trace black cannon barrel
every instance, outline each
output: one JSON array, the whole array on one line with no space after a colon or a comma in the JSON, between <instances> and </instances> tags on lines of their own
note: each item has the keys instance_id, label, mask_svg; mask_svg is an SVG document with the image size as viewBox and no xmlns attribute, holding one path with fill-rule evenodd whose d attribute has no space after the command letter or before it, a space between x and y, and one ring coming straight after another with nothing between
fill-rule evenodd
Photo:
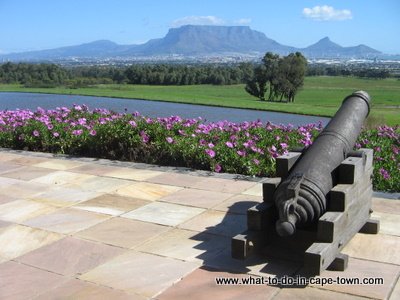
<instances>
[{"instance_id":1,"label":"black cannon barrel","mask_svg":"<svg viewBox=\"0 0 400 300\"><path fill-rule=\"evenodd\" d=\"M369 94L363 91L358 91L345 98L341 106L335 115L309 148L301 156L291 170L287 178L282 181L274 194L274 201L279 212L279 219L276 224L276 230L280 236L288 236L293 234L296 230L296 226L307 225L318 219L326 210L326 196L335 184L333 172L346 157L346 156L353 148L357 138L362 128L363 122L369 113L371 100Z\"/></svg>"}]
</instances>

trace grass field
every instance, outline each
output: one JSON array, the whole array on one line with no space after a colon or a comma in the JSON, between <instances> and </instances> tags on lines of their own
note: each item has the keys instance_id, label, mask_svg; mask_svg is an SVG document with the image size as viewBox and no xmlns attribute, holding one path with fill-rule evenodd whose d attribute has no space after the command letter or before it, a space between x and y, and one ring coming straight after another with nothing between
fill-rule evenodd
<instances>
[{"instance_id":1,"label":"grass field","mask_svg":"<svg viewBox=\"0 0 400 300\"><path fill-rule=\"evenodd\" d=\"M0 91L34 92L41 93L70 94L143 99L220 106L286 112L311 115L331 116L335 113L344 97L357 90L365 90L371 95L373 102L371 113L371 123L385 123L389 125L400 124L400 81L396 79L375 80L371 79L362 79L351 77L323 77L307 77L303 88L298 94L294 103L276 103L262 102L246 93L243 85L222 86L204 85L180 86L120 85L116 84L106 85L97 85L92 87L75 89L63 88L26 88L16 85L0 84Z\"/></svg>"}]
</instances>

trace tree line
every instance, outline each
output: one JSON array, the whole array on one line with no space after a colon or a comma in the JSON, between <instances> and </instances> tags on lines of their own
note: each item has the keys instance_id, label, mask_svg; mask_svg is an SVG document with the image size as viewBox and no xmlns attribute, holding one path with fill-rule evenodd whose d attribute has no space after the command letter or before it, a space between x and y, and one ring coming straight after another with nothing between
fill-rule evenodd
<instances>
[{"instance_id":1,"label":"tree line","mask_svg":"<svg viewBox=\"0 0 400 300\"><path fill-rule=\"evenodd\" d=\"M226 85L243 83L253 76L253 64L249 63L244 63L232 65L225 65L197 64L193 65L167 64L136 64L125 67L103 66L81 66L68 68L53 64L41 64L19 63L17 64L8 62L4 64L0 65L0 83L13 83L22 84L26 86L34 86L47 87L65 85L73 88L97 84L118 83L137 84L160 85L190 85L203 84Z\"/></svg>"},{"instance_id":2,"label":"tree line","mask_svg":"<svg viewBox=\"0 0 400 300\"><path fill-rule=\"evenodd\" d=\"M249 94L258 98L263 101L277 101L294 102L295 96L300 87L303 85L307 67L307 60L300 52L292 53L286 56L281 57L268 51L263 58L261 64L255 67L253 77L249 80L247 82L245 89Z\"/></svg>"}]
</instances>

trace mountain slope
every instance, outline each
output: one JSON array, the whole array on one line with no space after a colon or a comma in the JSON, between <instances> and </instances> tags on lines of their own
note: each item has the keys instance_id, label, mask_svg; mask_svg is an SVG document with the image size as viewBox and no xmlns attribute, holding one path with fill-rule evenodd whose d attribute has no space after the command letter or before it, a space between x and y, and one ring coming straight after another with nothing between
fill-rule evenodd
<instances>
[{"instance_id":1,"label":"mountain slope","mask_svg":"<svg viewBox=\"0 0 400 300\"><path fill-rule=\"evenodd\" d=\"M360 45L352 47L343 47L333 42L327 37L306 48L300 49L283 45L267 37L264 33L253 30L247 26L219 26L187 25L177 28L170 29L165 37L151 40L144 44L138 45L120 45L107 40L102 40L84 44L47 50L8 54L0 56L0 60L23 61L37 61L79 58L103 58L166 55L177 54L185 56L214 55L225 55L229 53L261 55L267 52L272 52L285 55L291 52L299 51L309 58L353 57L358 58L376 56L382 53L365 45Z\"/></svg>"}]
</instances>

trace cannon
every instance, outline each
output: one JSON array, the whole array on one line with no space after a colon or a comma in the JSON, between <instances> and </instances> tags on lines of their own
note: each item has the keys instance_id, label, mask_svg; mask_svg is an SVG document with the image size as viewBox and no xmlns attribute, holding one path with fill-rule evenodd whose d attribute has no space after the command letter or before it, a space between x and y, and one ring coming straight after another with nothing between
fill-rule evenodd
<instances>
[{"instance_id":1,"label":"cannon","mask_svg":"<svg viewBox=\"0 0 400 300\"><path fill-rule=\"evenodd\" d=\"M274 195L274 200L279 212L279 219L276 224L276 229L279 235L284 236L293 234L296 228L296 224L303 225L311 223L320 217L326 210L326 196L336 183L336 179L332 174L334 171L347 156L352 151L365 119L368 115L370 110L370 98L368 94L360 90L345 98L340 108L330 122L318 136L313 144L296 163L296 164L290 171L289 175L279 186Z\"/></svg>"},{"instance_id":2,"label":"cannon","mask_svg":"<svg viewBox=\"0 0 400 300\"><path fill-rule=\"evenodd\" d=\"M373 169L372 164L373 150L367 149L352 151L364 122L370 111L371 97L365 91L357 91L345 98L341 106L329 123L318 136L309 148L290 152L276 159L276 178L265 179L263 183L263 202L247 210L247 224L248 230L232 238L232 258L244 259L255 251L271 257L276 257L303 262L303 271L309 275L318 275L325 269L343 270L347 267L348 257L340 253L343 248L357 232L374 233L379 232L379 221L370 218L371 211L372 187L371 178Z\"/></svg>"}]
</instances>

